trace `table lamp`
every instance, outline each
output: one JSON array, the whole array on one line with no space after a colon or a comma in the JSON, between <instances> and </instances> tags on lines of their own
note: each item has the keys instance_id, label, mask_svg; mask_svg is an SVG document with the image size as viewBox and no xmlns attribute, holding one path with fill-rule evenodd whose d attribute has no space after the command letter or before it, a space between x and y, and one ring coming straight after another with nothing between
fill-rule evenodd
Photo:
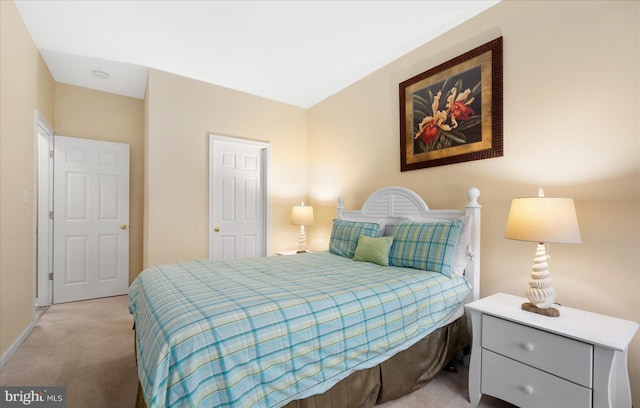
<instances>
[{"instance_id":1,"label":"table lamp","mask_svg":"<svg viewBox=\"0 0 640 408\"><path fill-rule=\"evenodd\" d=\"M301 206L293 206L291 220L291 224L296 225L300 225L300 230L298 244L297 253L301 253L306 252L306 244L307 246L305 231L305 225L313 225L314 223L313 206L305 206L303 201Z\"/></svg>"},{"instance_id":2,"label":"table lamp","mask_svg":"<svg viewBox=\"0 0 640 408\"><path fill-rule=\"evenodd\" d=\"M581 238L573 199L545 197L542 189L540 187L538 197L531 197L517 198L512 200L505 233L505 238L516 240L538 242L527 296L530 302L522 303L522 309L548 316L554 317L559 316L559 310L552 307L557 295L552 285L547 261L549 257L546 252L545 243L581 243Z\"/></svg>"}]
</instances>

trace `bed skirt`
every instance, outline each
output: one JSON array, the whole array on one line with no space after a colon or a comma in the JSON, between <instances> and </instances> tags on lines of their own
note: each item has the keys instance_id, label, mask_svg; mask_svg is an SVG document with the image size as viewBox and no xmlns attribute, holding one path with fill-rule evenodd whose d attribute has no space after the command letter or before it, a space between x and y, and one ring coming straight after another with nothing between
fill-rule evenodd
<instances>
[{"instance_id":1,"label":"bed skirt","mask_svg":"<svg viewBox=\"0 0 640 408\"><path fill-rule=\"evenodd\" d=\"M420 388L433 379L438 373L460 351L469 345L471 340L467 326L466 317L463 316L450 324L436 330L405 351L399 353L379 365L366 370L356 371L322 394L314 395L301 400L294 400L283 408L318 408L369 407L399 398ZM136 408L146 408L141 386L138 382L138 390Z\"/></svg>"}]
</instances>

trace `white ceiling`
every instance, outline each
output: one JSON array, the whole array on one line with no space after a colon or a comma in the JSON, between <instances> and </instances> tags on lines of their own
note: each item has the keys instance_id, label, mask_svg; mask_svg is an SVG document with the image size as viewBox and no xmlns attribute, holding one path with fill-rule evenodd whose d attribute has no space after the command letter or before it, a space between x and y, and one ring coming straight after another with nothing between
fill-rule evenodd
<instances>
[{"instance_id":1,"label":"white ceiling","mask_svg":"<svg viewBox=\"0 0 640 408\"><path fill-rule=\"evenodd\" d=\"M500 0L351 1L94 1L17 0L16 4L36 44L56 81L143 99L149 67L305 108L313 105L497 3ZM109 79L99 79L91 74L95 69L109 73Z\"/></svg>"}]
</instances>

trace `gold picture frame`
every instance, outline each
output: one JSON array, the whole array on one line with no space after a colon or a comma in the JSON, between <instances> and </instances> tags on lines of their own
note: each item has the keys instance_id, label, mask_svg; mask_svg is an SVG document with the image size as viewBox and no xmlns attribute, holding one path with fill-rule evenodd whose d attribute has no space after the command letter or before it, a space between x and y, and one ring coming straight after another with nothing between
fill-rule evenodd
<instances>
[{"instance_id":1,"label":"gold picture frame","mask_svg":"<svg viewBox=\"0 0 640 408\"><path fill-rule=\"evenodd\" d=\"M400 108L400 137L401 171L406 171L455 163L503 156L502 55L502 36L491 41L399 84Z\"/></svg>"}]
</instances>

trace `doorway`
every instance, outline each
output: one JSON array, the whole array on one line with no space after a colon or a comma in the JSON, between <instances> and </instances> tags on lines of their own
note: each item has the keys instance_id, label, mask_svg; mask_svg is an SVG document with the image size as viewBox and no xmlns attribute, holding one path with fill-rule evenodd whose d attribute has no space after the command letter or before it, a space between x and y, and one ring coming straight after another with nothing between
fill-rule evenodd
<instances>
[{"instance_id":1,"label":"doorway","mask_svg":"<svg viewBox=\"0 0 640 408\"><path fill-rule=\"evenodd\" d=\"M38 287L47 290L46 304L74 301L127 294L129 280L129 145L125 144L52 135L47 148L40 149L39 158L38 215ZM44 291L38 290L39 295Z\"/></svg>"},{"instance_id":2,"label":"doorway","mask_svg":"<svg viewBox=\"0 0 640 408\"><path fill-rule=\"evenodd\" d=\"M270 151L270 145L267 143L210 134L209 140L209 259L222 259L226 260L266 256L269 250L269 221L268 178Z\"/></svg>"}]
</instances>

